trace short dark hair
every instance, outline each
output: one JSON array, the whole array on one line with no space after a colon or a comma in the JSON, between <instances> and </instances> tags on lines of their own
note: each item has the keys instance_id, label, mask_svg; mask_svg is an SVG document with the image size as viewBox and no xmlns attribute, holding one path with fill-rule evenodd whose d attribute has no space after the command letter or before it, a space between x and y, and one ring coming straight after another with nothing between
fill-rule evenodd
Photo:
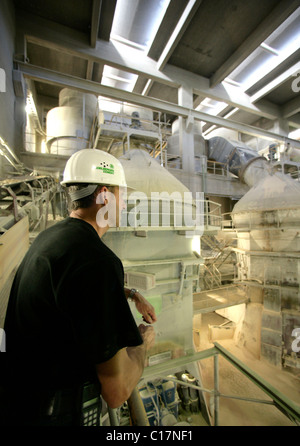
<instances>
[{"instance_id":1,"label":"short dark hair","mask_svg":"<svg viewBox=\"0 0 300 446\"><path fill-rule=\"evenodd\" d=\"M74 210L78 210L80 208L87 208L91 207L94 203L97 196L96 192L100 188L104 186L111 192L114 193L115 187L116 186L108 186L103 184L99 184L95 191L91 194L87 196L77 200L73 201L71 201L69 195L68 198L68 208L70 212ZM80 183L78 184L71 184L67 189L68 192L74 192L82 189L88 186L90 184L84 183Z\"/></svg>"}]
</instances>

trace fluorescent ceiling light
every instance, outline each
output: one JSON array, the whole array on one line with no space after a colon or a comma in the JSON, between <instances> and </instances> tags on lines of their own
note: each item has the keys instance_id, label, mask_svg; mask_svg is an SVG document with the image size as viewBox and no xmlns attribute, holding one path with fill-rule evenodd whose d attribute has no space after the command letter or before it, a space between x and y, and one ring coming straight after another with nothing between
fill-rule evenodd
<instances>
[{"instance_id":1,"label":"fluorescent ceiling light","mask_svg":"<svg viewBox=\"0 0 300 446\"><path fill-rule=\"evenodd\" d=\"M202 136L206 136L213 131L213 130L219 128L215 125L212 125L212 126L208 128L205 132L204 131Z\"/></svg>"},{"instance_id":2,"label":"fluorescent ceiling light","mask_svg":"<svg viewBox=\"0 0 300 446\"><path fill-rule=\"evenodd\" d=\"M234 80L227 77L228 78L225 78L223 82L230 84L237 87L241 87L241 84L238 82L234 81Z\"/></svg>"},{"instance_id":3,"label":"fluorescent ceiling light","mask_svg":"<svg viewBox=\"0 0 300 446\"><path fill-rule=\"evenodd\" d=\"M265 43L263 43L259 46L272 54L274 54L276 56L280 55L279 54L279 52Z\"/></svg>"},{"instance_id":4,"label":"fluorescent ceiling light","mask_svg":"<svg viewBox=\"0 0 300 446\"><path fill-rule=\"evenodd\" d=\"M240 110L237 108L235 108L232 110L224 116L222 116L226 119L227 119L234 114Z\"/></svg>"}]
</instances>

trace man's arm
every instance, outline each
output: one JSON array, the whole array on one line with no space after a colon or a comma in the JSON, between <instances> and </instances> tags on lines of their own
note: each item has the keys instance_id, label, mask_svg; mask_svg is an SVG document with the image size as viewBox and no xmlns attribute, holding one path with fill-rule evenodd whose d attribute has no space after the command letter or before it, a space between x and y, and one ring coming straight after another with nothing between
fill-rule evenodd
<instances>
[{"instance_id":1,"label":"man's arm","mask_svg":"<svg viewBox=\"0 0 300 446\"><path fill-rule=\"evenodd\" d=\"M154 331L152 327L139 326L144 342L141 346L124 348L119 351L109 360L103 363L96 365L96 369L99 380L101 384L101 392L104 399L106 401L110 408L116 408L121 406L130 396L137 384L143 372L146 355L147 350L153 346L154 342Z\"/></svg>"},{"instance_id":2,"label":"man's arm","mask_svg":"<svg viewBox=\"0 0 300 446\"><path fill-rule=\"evenodd\" d=\"M142 296L142 294L137 291L132 298L135 304L137 310L143 317L145 322L151 324L157 321L157 319L154 307ZM127 288L124 288L126 298L128 299L131 290Z\"/></svg>"}]
</instances>

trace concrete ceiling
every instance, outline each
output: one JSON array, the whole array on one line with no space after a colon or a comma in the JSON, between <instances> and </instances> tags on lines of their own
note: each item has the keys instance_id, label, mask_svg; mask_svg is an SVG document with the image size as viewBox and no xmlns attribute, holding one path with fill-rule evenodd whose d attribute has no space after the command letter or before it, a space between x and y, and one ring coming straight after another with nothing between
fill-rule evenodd
<instances>
[{"instance_id":1,"label":"concrete ceiling","mask_svg":"<svg viewBox=\"0 0 300 446\"><path fill-rule=\"evenodd\" d=\"M46 106L48 97L51 108L58 97L60 89L71 79L73 86L98 92L100 87L109 85L136 95L143 95L141 99L151 98L171 104L178 104L178 87L183 86L193 90L194 109L212 116L217 105L224 102L224 108L216 115L225 117L227 112L234 111L230 119L252 126L261 118L272 121L286 119L291 129L300 127L300 94L295 83L297 73L300 69L299 58L300 0L170 0L149 47L145 50L147 27L161 6L161 0L117 0L55 0L14 0L16 21L16 65L35 85L37 102ZM118 36L111 41L114 21L119 6L124 7L118 21ZM269 69L263 68L247 88L249 73L269 63ZM109 84L105 80L104 66L113 68ZM172 107L167 107L168 115L172 121ZM208 121L206 128L214 123Z\"/></svg>"}]
</instances>

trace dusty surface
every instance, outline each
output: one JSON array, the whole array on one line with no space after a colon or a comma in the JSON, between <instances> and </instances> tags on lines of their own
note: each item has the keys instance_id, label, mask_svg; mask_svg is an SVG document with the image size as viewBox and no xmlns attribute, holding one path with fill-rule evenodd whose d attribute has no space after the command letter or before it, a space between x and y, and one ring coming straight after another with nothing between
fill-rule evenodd
<instances>
[{"instance_id":1,"label":"dusty surface","mask_svg":"<svg viewBox=\"0 0 300 446\"><path fill-rule=\"evenodd\" d=\"M280 412L277 408L272 405L221 397L220 400L219 421L219 425L224 426L295 426L294 422ZM285 370L280 370L257 358L245 349L237 346L233 340L223 340L218 342L280 392L299 406L300 411L300 379ZM219 373L220 391L222 394L246 397L267 401L271 401L271 399L244 375L240 372L224 358L219 355ZM208 324L220 324L225 321L223 317L215 313L202 314L202 324L200 336L195 342L198 346L197 350L203 350L214 346L208 339ZM213 357L200 362L200 367L203 387L213 389L214 385L213 368ZM209 403L209 397L206 396L208 404L211 408L211 414L213 414L212 399Z\"/></svg>"}]
</instances>

